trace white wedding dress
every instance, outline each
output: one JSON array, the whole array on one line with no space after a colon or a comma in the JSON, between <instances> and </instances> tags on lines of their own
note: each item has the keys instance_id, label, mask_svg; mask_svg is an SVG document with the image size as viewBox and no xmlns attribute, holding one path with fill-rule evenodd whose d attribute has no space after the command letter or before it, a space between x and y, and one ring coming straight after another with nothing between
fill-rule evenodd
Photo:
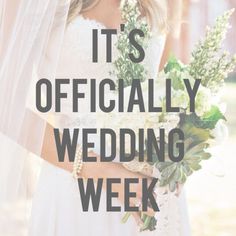
<instances>
[{"instance_id":1,"label":"white wedding dress","mask_svg":"<svg viewBox=\"0 0 236 236\"><path fill-rule=\"evenodd\" d=\"M154 235L159 236L190 236L189 226L184 196L183 191L180 197L176 197L173 193L164 194L160 188L157 201L161 210L157 214L157 227L156 231L139 233L139 230L132 216L125 225L120 222L124 212L105 212L106 196L104 192L101 199L99 212L95 212L91 211L87 212L82 211L80 196L77 181L73 179L71 173L44 162L33 201L30 223L29 236L131 236L139 235L148 236ZM57 78L95 78L99 80L106 78L110 78L110 71L112 71L112 63L105 63L106 55L105 35L99 37L99 63L92 63L92 28L103 29L103 25L93 20L84 19L82 16L78 16L67 28L65 34L57 72ZM55 116L54 118L56 127L95 127L96 125L93 119L88 116L88 99L81 99L81 110L79 115L77 114L67 116L66 112L69 106L66 102L63 103L64 111L64 118ZM150 40L144 63L148 71L150 78L154 78L158 71L158 67L164 46L165 37L161 35L154 31ZM113 36L113 59L117 54L115 46L116 36ZM89 93L85 88L84 92ZM119 172L116 176L119 177Z\"/></svg>"}]
</instances>

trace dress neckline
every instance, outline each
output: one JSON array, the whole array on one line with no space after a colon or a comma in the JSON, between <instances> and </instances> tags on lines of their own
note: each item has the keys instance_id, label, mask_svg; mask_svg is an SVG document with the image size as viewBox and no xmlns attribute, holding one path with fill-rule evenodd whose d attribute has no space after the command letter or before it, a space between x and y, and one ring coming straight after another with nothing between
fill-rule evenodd
<instances>
[{"instance_id":1,"label":"dress neckline","mask_svg":"<svg viewBox=\"0 0 236 236\"><path fill-rule=\"evenodd\" d=\"M83 16L83 14L82 16L81 14L77 16L76 19L79 19L85 22L87 22L91 24L93 24L100 28L107 29L116 29L119 33L120 29L119 27L117 28L111 28L107 26L103 23L95 19L88 18Z\"/></svg>"},{"instance_id":2,"label":"dress neckline","mask_svg":"<svg viewBox=\"0 0 236 236\"><path fill-rule=\"evenodd\" d=\"M77 19L81 19L82 21L87 22L91 24L93 24L101 28L108 29L107 25L106 27L105 24L101 22L94 19L92 19L85 17L84 16L80 14L81 15L78 15Z\"/></svg>"}]
</instances>

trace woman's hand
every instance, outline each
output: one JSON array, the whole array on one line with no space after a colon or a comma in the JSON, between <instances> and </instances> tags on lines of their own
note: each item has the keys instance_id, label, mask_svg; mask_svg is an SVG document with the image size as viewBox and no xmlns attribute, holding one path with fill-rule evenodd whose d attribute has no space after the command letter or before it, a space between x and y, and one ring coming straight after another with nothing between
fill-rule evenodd
<instances>
[{"instance_id":1,"label":"woman's hand","mask_svg":"<svg viewBox=\"0 0 236 236\"><path fill-rule=\"evenodd\" d=\"M140 211L131 212L136 222L139 226L143 224L141 217L142 194L142 181L144 178L148 179L148 182L151 183L151 178L145 176L138 173L131 172L124 168L121 164L110 162L112 163L97 162L92 163L84 163L83 168L81 172L81 176L87 178L92 178L95 180L99 178L107 179L108 178L119 178L122 182L119 184L114 184L112 190L118 193L118 199L124 206L125 198L125 189L124 185L125 179L139 179L138 183L130 184L130 192L136 193L136 198L130 198L130 203L128 204L132 207L139 207ZM155 211L149 207L146 213L145 211L144 213L150 216L155 216ZM103 188L106 188L105 184Z\"/></svg>"},{"instance_id":2,"label":"woman's hand","mask_svg":"<svg viewBox=\"0 0 236 236\"><path fill-rule=\"evenodd\" d=\"M123 167L121 163L107 162L100 162L98 156L94 153L90 152L88 156L96 156L98 161L96 162L85 162L81 171L80 175L85 178L92 178L96 181L97 179L101 178L105 180L108 178L118 178L121 180L121 184L113 184L114 188L113 191L117 192L119 196L118 198L120 202L124 205L124 199L125 193L124 180L129 178L130 179L134 178L139 180L137 184L130 184L130 192L136 192L136 198L130 198L130 206L136 206L142 204L142 179L147 178L151 183L151 178L141 174L129 171ZM56 166L72 173L73 169L73 163L69 161L67 154L63 162L59 162L57 156L57 152L55 142L54 144L53 127L48 124L46 130L42 152L43 159L52 164ZM142 224L140 212L132 212L132 216L133 215L138 225ZM152 208L148 208L147 215L153 216L155 213ZM104 188L107 187L103 184ZM106 183L106 181L103 182Z\"/></svg>"},{"instance_id":3,"label":"woman's hand","mask_svg":"<svg viewBox=\"0 0 236 236\"><path fill-rule=\"evenodd\" d=\"M131 213L135 220L137 224L137 225L141 226L143 223L142 219L141 221L142 201L142 193L143 195L142 188L143 188L142 184L142 180L145 178L147 179L149 184L151 183L151 178L140 174L138 173L131 172L127 170L123 167L121 166L119 174L119 179L120 177L122 181L122 185L117 185L116 189L114 190L117 191L119 194L119 199L123 205L124 203L124 179L127 178L132 178L139 179L138 183L130 185L130 192L135 192L136 194L136 198L130 198L130 206L134 207L138 207L140 211L131 212ZM152 208L148 207L147 212L144 212L146 215L153 216L155 215L155 211Z\"/></svg>"}]
</instances>

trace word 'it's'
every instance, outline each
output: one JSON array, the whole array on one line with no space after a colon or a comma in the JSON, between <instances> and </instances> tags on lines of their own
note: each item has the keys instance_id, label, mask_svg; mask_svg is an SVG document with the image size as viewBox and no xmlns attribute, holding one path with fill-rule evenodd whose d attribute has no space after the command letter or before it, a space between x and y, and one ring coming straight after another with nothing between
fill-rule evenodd
<instances>
[{"instance_id":1,"label":"word 'it's'","mask_svg":"<svg viewBox=\"0 0 236 236\"><path fill-rule=\"evenodd\" d=\"M118 30L116 29L103 29L99 30L97 29L93 29L92 34L92 39L93 37L92 44L92 61L95 63L99 62L98 61L99 47L99 31L101 35L105 37L106 43L106 62L111 64L112 60L112 44L113 36L118 34ZM145 57L145 52L141 45L137 42L137 36L140 37L145 37L145 35L143 31L139 29L132 29L128 35L129 42L131 46L132 46L138 51L138 55L134 55L133 53L129 53L128 55L131 61L135 63L139 63L143 61ZM123 32L125 28L125 24L121 24L120 27L120 31Z\"/></svg>"}]
</instances>

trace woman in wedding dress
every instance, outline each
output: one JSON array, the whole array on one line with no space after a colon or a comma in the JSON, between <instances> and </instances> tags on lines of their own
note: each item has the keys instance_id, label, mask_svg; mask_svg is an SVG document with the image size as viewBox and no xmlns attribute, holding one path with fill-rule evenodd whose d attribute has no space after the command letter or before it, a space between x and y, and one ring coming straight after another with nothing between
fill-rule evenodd
<instances>
[{"instance_id":1,"label":"woman in wedding dress","mask_svg":"<svg viewBox=\"0 0 236 236\"><path fill-rule=\"evenodd\" d=\"M72 176L73 165L66 157L64 162L57 162L57 151L54 142L53 127L70 128L96 127L96 122L89 115L87 98L81 101L81 114L68 115L67 108L71 105L64 101L62 115L55 114L51 117L52 125L47 125L45 132L42 149L43 165L34 195L30 219L29 236L78 236L96 236L140 235L139 228L142 223L139 213L134 213L125 225L120 222L124 212L106 212L106 199L105 188L102 194L98 213L91 210L83 213L79 192L78 183ZM112 63L105 63L106 53L105 37L99 39L99 54L98 63L92 63L92 29L102 29L106 28L119 29L120 23L122 23L119 0L112 0L88 1L71 1L70 8L56 72L56 78L95 78L99 80L111 77ZM141 235L172 236L189 236L188 221L183 191L179 194L167 192L160 188L157 192L157 201L161 212L156 213L157 223L156 231L151 232L142 232ZM149 77L154 78L157 73L165 43L166 22L165 1L147 0L137 0L140 5L143 14L152 26L153 33L147 48L144 64L147 69ZM122 178L137 178L142 179L143 175L126 170L120 163L115 163L84 163L80 176L86 178ZM114 201L114 205L123 205L124 188L123 184L114 185L114 191L119 193L119 201ZM95 148L90 152L91 156L98 155L99 151L99 141L95 138ZM142 193L141 184L135 184L132 189L139 197ZM116 35L112 43L113 55L113 61L118 54L115 47ZM89 99L90 91L85 86L84 92ZM48 50L45 60L53 60ZM141 199L137 199L130 203L134 205ZM153 215L153 211L149 209L147 213Z\"/></svg>"}]
</instances>

